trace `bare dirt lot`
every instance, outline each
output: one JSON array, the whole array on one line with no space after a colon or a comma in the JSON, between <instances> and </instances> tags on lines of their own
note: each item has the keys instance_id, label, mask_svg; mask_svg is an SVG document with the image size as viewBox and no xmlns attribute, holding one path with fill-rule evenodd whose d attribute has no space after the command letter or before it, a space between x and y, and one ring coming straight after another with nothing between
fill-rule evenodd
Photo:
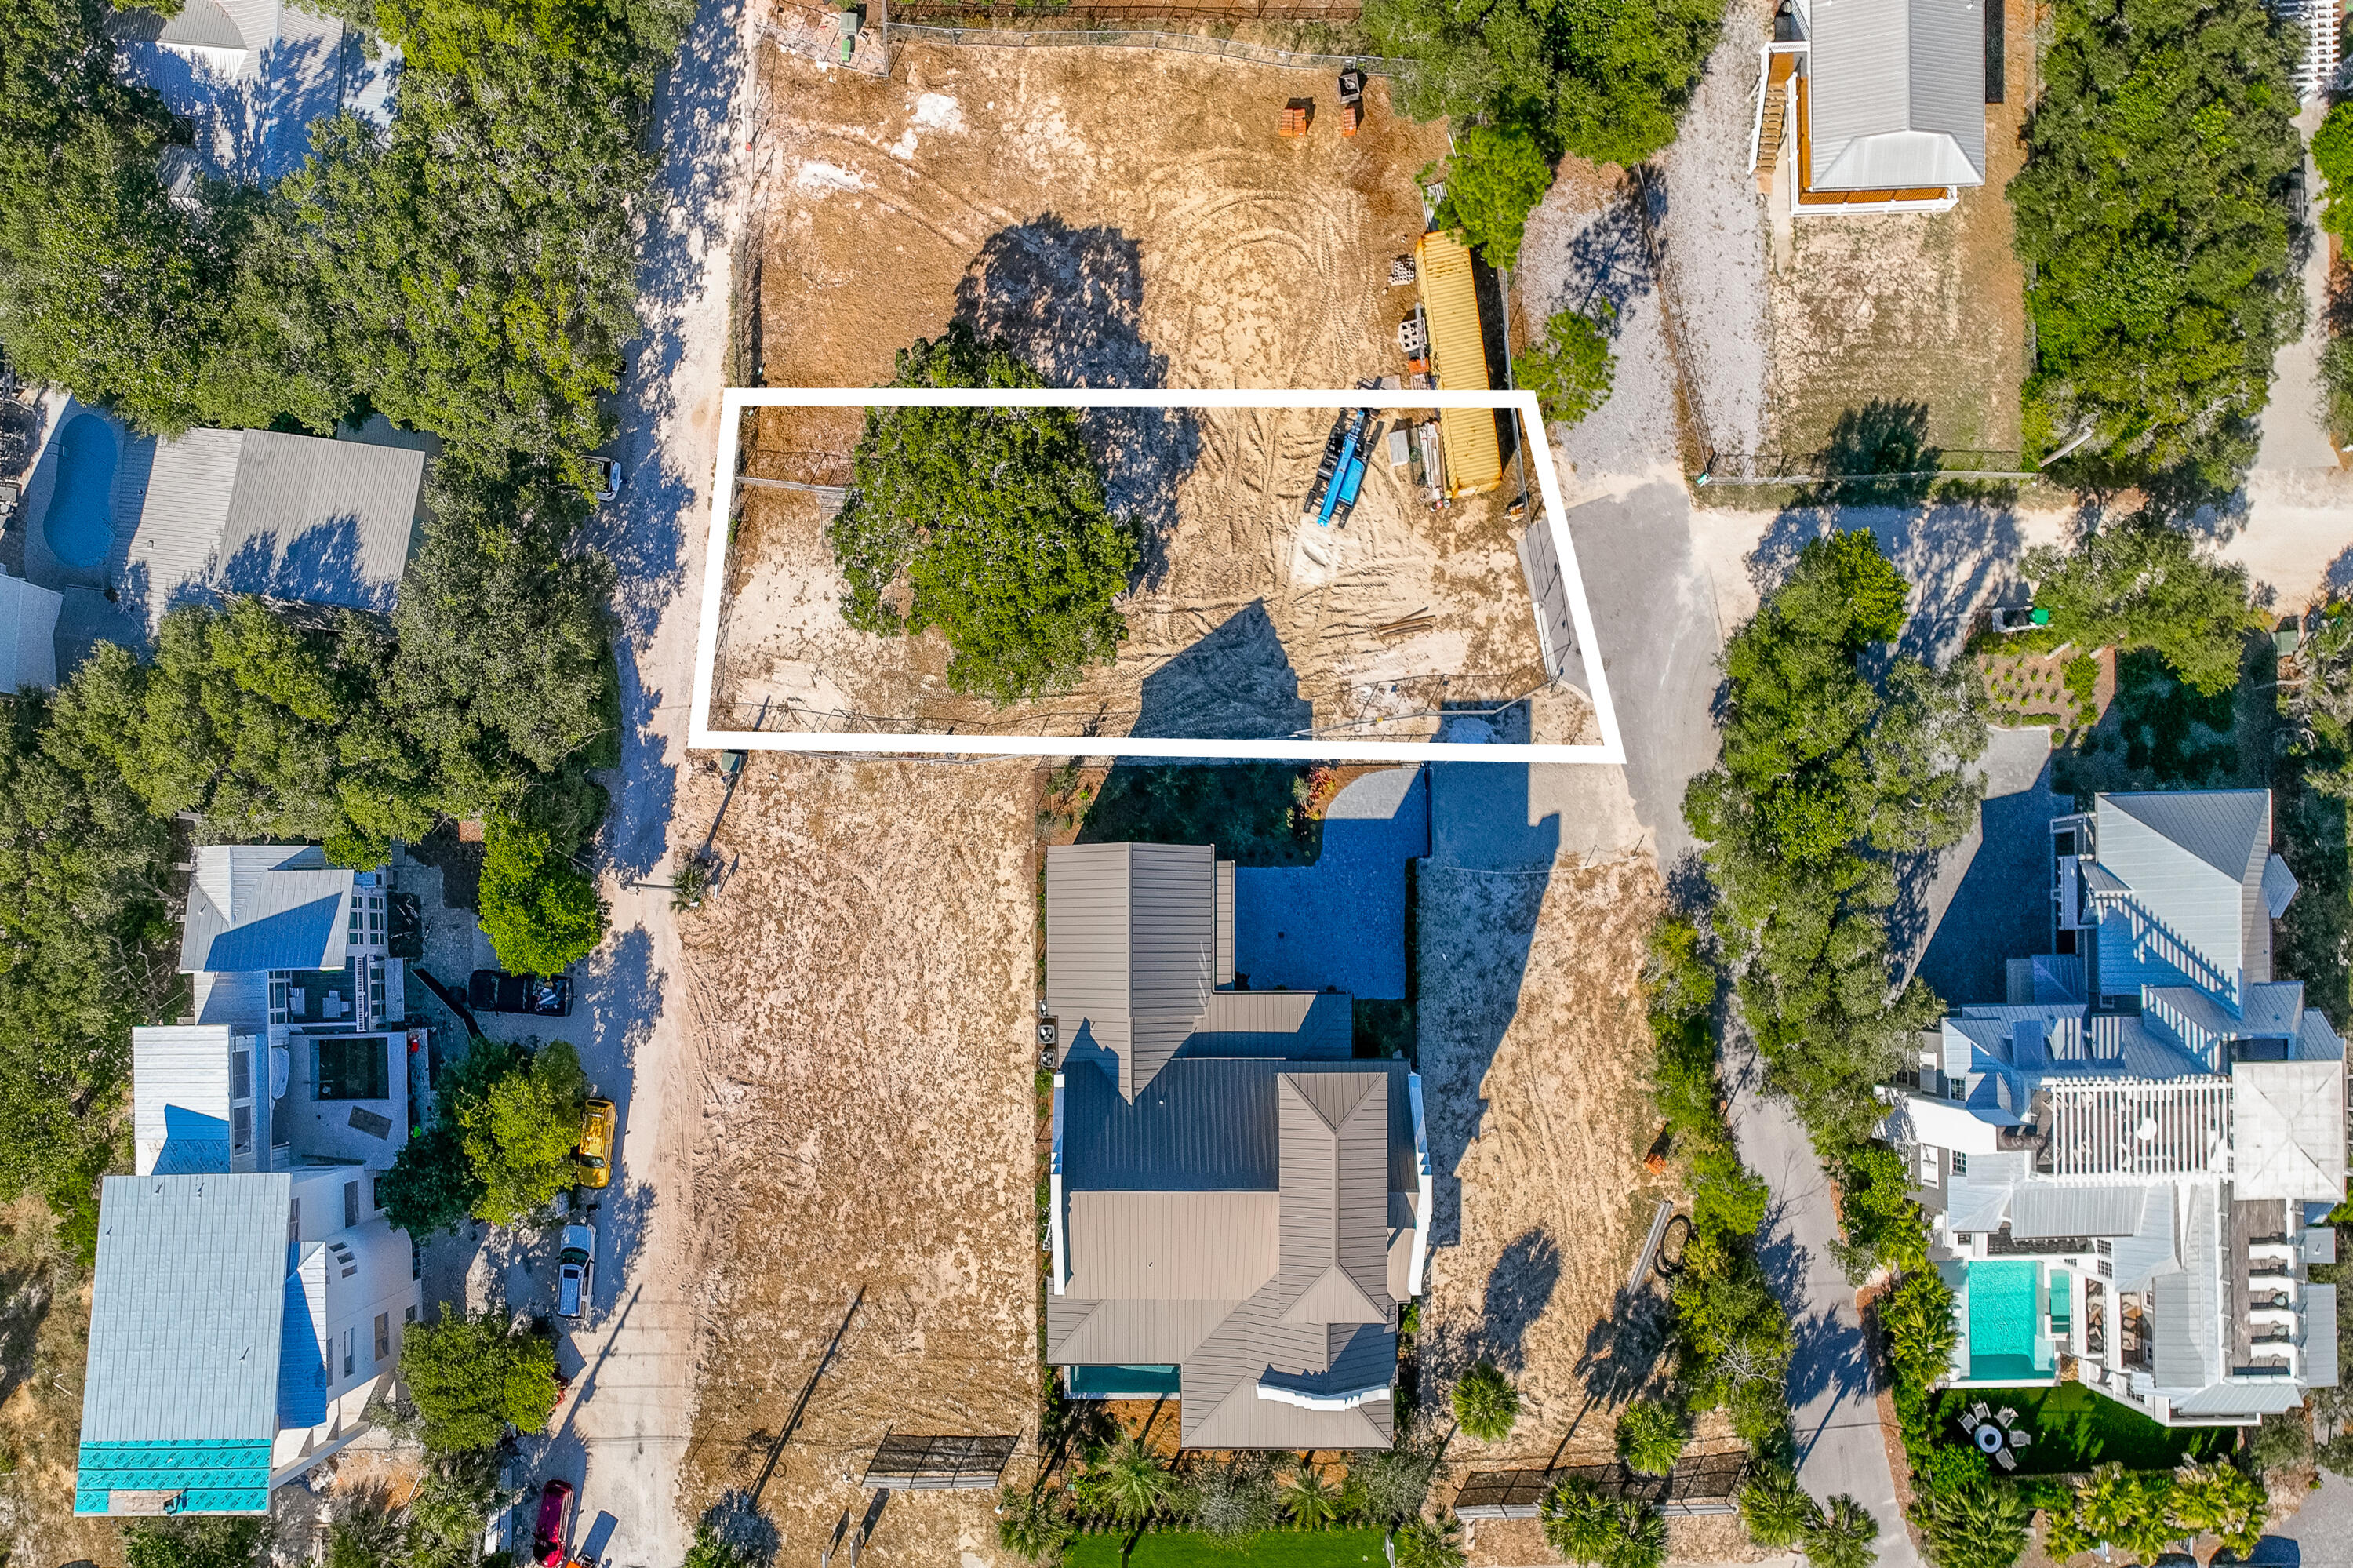
<instances>
[{"instance_id":1,"label":"bare dirt lot","mask_svg":"<svg viewBox=\"0 0 2353 1568\"><path fill-rule=\"evenodd\" d=\"M1443 126L1410 124L1390 112L1385 81L1368 84L1363 129L1344 139L1328 74L1127 50L900 48L889 79L830 70L772 47L763 59L764 157L758 204L759 378L769 386L871 385L890 378L895 351L961 317L1004 336L1060 386L1333 387L1401 369L1393 332L1412 291L1387 287L1389 259L1410 250L1424 224L1415 174L1446 150ZM1279 139L1278 113L1292 97L1321 99L1309 136Z\"/></svg>"},{"instance_id":2,"label":"bare dirt lot","mask_svg":"<svg viewBox=\"0 0 2353 1568\"><path fill-rule=\"evenodd\" d=\"M2027 367L2022 270L2011 249L2012 222L2004 189L2024 162L2021 136L2032 94L2032 5L2011 3L2006 15L2005 103L1988 105L1985 184L1963 190L1954 210L1934 215L1776 217L1782 252L1768 288L1770 363L1764 441L1768 451L1803 456L1831 443L1841 416L1876 401L1918 411L1920 440L1948 451L2000 454L2003 461L1947 465L2011 468L2020 444L2020 387Z\"/></svg>"},{"instance_id":3,"label":"bare dirt lot","mask_svg":"<svg viewBox=\"0 0 2353 1568\"><path fill-rule=\"evenodd\" d=\"M765 699L812 724L843 714L860 728L889 720L957 731L1274 737L1345 725L1351 738L1426 738L1440 706L1512 702L1546 682L1525 579L1515 551L1519 533L1491 495L1433 513L1416 500L1408 477L1377 460L1345 525L1324 525L1301 511L1335 417L1327 411L1209 410L1169 416L1168 446L1185 450L1166 529L1148 527L1145 578L1123 602L1131 633L1117 660L1061 697L1000 707L949 690L944 637L889 638L851 629L839 618L839 588L819 498L807 492L753 487L733 540L716 692L723 708L748 718ZM855 442L854 428L824 435L806 418L766 424L791 445L781 458L754 466L810 468L809 441Z\"/></svg>"},{"instance_id":4,"label":"bare dirt lot","mask_svg":"<svg viewBox=\"0 0 2353 1568\"><path fill-rule=\"evenodd\" d=\"M1425 1398L1442 1398L1464 1367L1484 1357L1508 1371L1522 1395L1522 1415L1508 1441L1485 1445L1457 1433L1446 1454L1452 1480L1471 1471L1606 1462L1614 1457L1616 1411L1666 1374L1660 1356L1662 1300L1654 1285L1630 1301L1623 1288L1659 1199L1681 1200L1671 1168L1654 1176L1642 1162L1655 1128L1648 1094L1649 1038L1638 983L1647 930L1662 906L1655 861L1638 852L1581 864L1573 854L1547 870L1425 863L1419 877L1420 1059L1440 1190L1422 1351ZM1550 1557L1533 1521L1481 1525L1474 1563L1535 1563ZM1675 1520L1674 1556L1717 1560L1739 1554L1704 1520ZM1701 1419L1694 1453L1736 1447L1717 1414Z\"/></svg>"},{"instance_id":5,"label":"bare dirt lot","mask_svg":"<svg viewBox=\"0 0 2353 1568\"><path fill-rule=\"evenodd\" d=\"M1055 386L1341 387L1406 370L1395 331L1417 297L1388 276L1426 225L1416 174L1446 151L1444 129L1399 120L1376 79L1358 133L1343 137L1327 74L1132 51L902 48L889 79L828 69L778 48L765 55L756 227L757 377L774 387L886 382L898 350L959 320L1006 341ZM1436 726L1396 721L1442 705L1514 699L1545 679L1503 492L1429 512L1379 445L1349 526L1323 529L1299 513L1334 416L1316 412L1102 412L1083 421L1120 512L1139 524L1144 572L1126 606L1133 633L1118 664L1060 701L1000 712L948 692L941 638L892 641L850 631L840 621L824 520L833 501L758 482L843 485L858 418L769 409L751 419L719 695L741 713L766 699L913 725L1022 732L1285 735L1309 726L1386 721L1379 733L1412 739ZM1276 134L1285 102L1321 96L1308 136Z\"/></svg>"},{"instance_id":6,"label":"bare dirt lot","mask_svg":"<svg viewBox=\"0 0 2353 1568\"><path fill-rule=\"evenodd\" d=\"M854 1531L872 1499L856 1485L885 1432L1019 1435L1022 1453L1034 1451L1037 1379L1036 1138L1031 1100L1035 793L1031 771L1009 765L855 764L761 756L748 764L713 844L728 871L717 895L680 926L709 1079L693 1185L697 1228L715 1266L702 1282L699 1401L679 1501L689 1519L757 1478L795 1398L860 1287L865 1299L760 1499L793 1562L814 1562L846 1510ZM995 1554L990 1493L920 1493L893 1498L875 1529L869 1561L935 1564ZM689 779L682 812L696 821L717 806L717 779L704 771Z\"/></svg>"}]
</instances>

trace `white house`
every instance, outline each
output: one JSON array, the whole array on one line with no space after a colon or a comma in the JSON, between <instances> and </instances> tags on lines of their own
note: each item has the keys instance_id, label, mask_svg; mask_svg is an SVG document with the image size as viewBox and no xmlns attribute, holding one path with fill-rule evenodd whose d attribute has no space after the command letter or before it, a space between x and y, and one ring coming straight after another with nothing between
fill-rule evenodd
<instances>
[{"instance_id":1,"label":"white house","mask_svg":"<svg viewBox=\"0 0 2353 1568\"><path fill-rule=\"evenodd\" d=\"M2053 953L2010 960L2003 1002L1966 1005L1947 1019L1897 1100L1889 1132L1916 1150L1921 1197L1933 1213L1934 1254L1960 1299L1951 1386L2051 1384L2072 1361L2081 1380L2168 1425L2250 1425L2337 1382L2336 1289L2309 1280L2309 1266L2335 1261L2334 1234L2322 1217L2347 1194L2345 1046L2295 982L2273 979L2271 927L2295 894L2295 880L2271 849L2271 800L2264 790L2102 794L2091 812L2051 821Z\"/></svg>"},{"instance_id":2,"label":"white house","mask_svg":"<svg viewBox=\"0 0 2353 1568\"><path fill-rule=\"evenodd\" d=\"M197 851L180 966L194 978L196 1012L177 1024L133 1030L134 1176L110 1178L103 1186L76 1512L95 1514L264 1512L269 1492L356 1437L369 1400L390 1386L402 1334L422 1308L413 1247L384 1217L376 1183L410 1132L410 1107L423 1089L427 1032L402 1025L399 961L386 956L386 899L375 874L327 867L314 847L211 845Z\"/></svg>"}]
</instances>

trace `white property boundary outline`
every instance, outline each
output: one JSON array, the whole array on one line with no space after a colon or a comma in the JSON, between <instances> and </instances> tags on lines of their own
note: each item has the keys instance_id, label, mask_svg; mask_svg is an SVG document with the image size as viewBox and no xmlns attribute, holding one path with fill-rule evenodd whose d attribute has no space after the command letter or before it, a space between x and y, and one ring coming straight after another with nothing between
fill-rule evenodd
<instances>
[{"instance_id":1,"label":"white property boundary outline","mask_svg":"<svg viewBox=\"0 0 2353 1568\"><path fill-rule=\"evenodd\" d=\"M1308 409L1494 409L1519 415L1523 452L1529 447L1528 432L1546 429L1535 396L1526 391L1456 392L1398 389L1176 389L729 388L723 394L691 701L689 747L835 754L1066 757L1162 759L1249 759L1364 762L1444 760L1623 766L1627 756L1604 672L1547 440L1529 455L1555 549L1601 740L1594 745L1334 740L1310 736L1270 740L713 729L711 715L743 415L746 408L774 407L851 408L933 407Z\"/></svg>"}]
</instances>

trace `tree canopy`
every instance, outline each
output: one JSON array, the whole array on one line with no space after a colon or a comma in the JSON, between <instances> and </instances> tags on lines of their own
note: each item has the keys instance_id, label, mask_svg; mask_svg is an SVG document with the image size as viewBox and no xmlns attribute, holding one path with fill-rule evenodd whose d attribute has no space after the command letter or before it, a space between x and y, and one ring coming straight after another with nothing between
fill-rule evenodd
<instances>
[{"instance_id":1,"label":"tree canopy","mask_svg":"<svg viewBox=\"0 0 2353 1568\"><path fill-rule=\"evenodd\" d=\"M2265 629L2265 618L2253 608L2247 568L2202 550L2189 535L2146 513L2092 533L2072 552L2042 546L2027 551L2021 568L2034 584L2035 604L2051 614L2041 639L2087 648L2147 649L2158 652L2189 689L2211 696L2237 685L2248 634Z\"/></svg>"},{"instance_id":2,"label":"tree canopy","mask_svg":"<svg viewBox=\"0 0 2353 1568\"><path fill-rule=\"evenodd\" d=\"M843 618L861 630L889 634L941 629L953 653L946 674L951 687L1005 704L1069 689L1089 667L1111 662L1128 630L1116 603L1140 557L1134 527L1109 510L1103 471L1082 437L1076 410L1051 408L903 408L869 409L847 502L828 530L846 586ZM1020 388L1042 386L1037 373L999 341L982 342L959 322L944 336L900 352L894 387Z\"/></svg>"},{"instance_id":3,"label":"tree canopy","mask_svg":"<svg viewBox=\"0 0 2353 1568\"><path fill-rule=\"evenodd\" d=\"M592 881L568 860L548 832L506 817L493 817L486 825L484 858L478 889L481 926L505 968L521 972L555 974L595 948L602 939L607 921L607 909Z\"/></svg>"},{"instance_id":4,"label":"tree canopy","mask_svg":"<svg viewBox=\"0 0 2353 1568\"><path fill-rule=\"evenodd\" d=\"M1492 1361L1482 1360L1467 1369L1455 1384L1451 1400L1455 1419L1466 1434L1482 1442L1499 1442L1508 1437L1517 1422L1521 1403L1517 1389Z\"/></svg>"},{"instance_id":5,"label":"tree canopy","mask_svg":"<svg viewBox=\"0 0 2353 1568\"><path fill-rule=\"evenodd\" d=\"M1677 118L1691 97L1721 28L1722 0L1636 0L1609 5L1600 0L1366 0L1364 21L1384 55L1415 62L1403 79L1403 106L1416 118L1516 122L1544 136L1551 147L1598 163L1632 164L1644 161L1674 140Z\"/></svg>"},{"instance_id":6,"label":"tree canopy","mask_svg":"<svg viewBox=\"0 0 2353 1568\"><path fill-rule=\"evenodd\" d=\"M430 1453L452 1454L491 1448L511 1426L526 1435L543 1431L557 1399L555 1345L551 1336L513 1327L503 1310L470 1317L445 1310L438 1322L411 1324L405 1331L400 1354L400 1376L422 1419L424 1443Z\"/></svg>"},{"instance_id":7,"label":"tree canopy","mask_svg":"<svg viewBox=\"0 0 2353 1568\"><path fill-rule=\"evenodd\" d=\"M560 1040L532 1049L476 1037L462 1058L443 1070L435 1121L406 1141L379 1189L390 1223L420 1237L458 1224L470 1214L495 1224L513 1224L544 1205L578 1178L574 1154L579 1139L587 1086L574 1047Z\"/></svg>"},{"instance_id":8,"label":"tree canopy","mask_svg":"<svg viewBox=\"0 0 2353 1568\"><path fill-rule=\"evenodd\" d=\"M1972 827L1982 786L1968 768L1986 745L1981 694L1968 666L1939 672L1916 658L1878 652L1902 630L1909 588L1867 533L1850 530L1807 544L1787 579L1725 645L1721 763L1688 787L1684 813L1705 852L1721 895L1714 921L1737 974L1736 997L1765 1065L1767 1087L1789 1101L1845 1192L1846 1264L1863 1271L1889 1246L1906 1255L1918 1245L1919 1224L1896 1168L1872 1155L1872 1132L1884 1113L1874 1091L1904 1060L1908 1036L1936 1017L1938 1001L1918 980L1898 985L1885 921L1896 895L1895 859L1948 847ZM1883 1198L1872 1191L1884 1179L1897 1183Z\"/></svg>"},{"instance_id":9,"label":"tree canopy","mask_svg":"<svg viewBox=\"0 0 2353 1568\"><path fill-rule=\"evenodd\" d=\"M1608 331L1615 319L1615 309L1604 299L1590 312L1561 311L1548 319L1542 337L1516 354L1514 368L1518 386L1536 393L1545 417L1549 421L1573 425L1601 406L1610 395L1616 363Z\"/></svg>"},{"instance_id":10,"label":"tree canopy","mask_svg":"<svg viewBox=\"0 0 2353 1568\"><path fill-rule=\"evenodd\" d=\"M1507 270L1516 264L1527 215L1542 199L1553 181L1553 164L1535 134L1517 124L1471 124L1457 131L1448 161L1445 195L1435 215L1438 225L1459 233L1464 243L1477 249L1491 266Z\"/></svg>"},{"instance_id":11,"label":"tree canopy","mask_svg":"<svg viewBox=\"0 0 2353 1568\"><path fill-rule=\"evenodd\" d=\"M2060 0L2055 40L2042 57L2042 94L2028 128L2028 163L2008 187L2016 216L2015 248L2031 280L2027 292L2037 360L2025 387L2028 446L2044 453L2093 432L2068 469L2092 483L2157 482L2199 489L2226 484L2254 455L2254 418L2265 405L2274 353L2303 323L2286 195L2304 157L2287 73L2292 46L2261 0Z\"/></svg>"}]
</instances>

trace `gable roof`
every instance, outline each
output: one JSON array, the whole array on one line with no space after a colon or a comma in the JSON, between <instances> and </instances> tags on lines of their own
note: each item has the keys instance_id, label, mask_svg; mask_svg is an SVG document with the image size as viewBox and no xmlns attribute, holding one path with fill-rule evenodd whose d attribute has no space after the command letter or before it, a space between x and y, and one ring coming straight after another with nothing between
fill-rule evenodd
<instances>
[{"instance_id":1,"label":"gable roof","mask_svg":"<svg viewBox=\"0 0 2353 1568\"><path fill-rule=\"evenodd\" d=\"M266 1508L270 1441L276 1435L290 1175L111 1176L103 1181L81 1428L81 1470L77 1488L77 1512L105 1512L111 1490L155 1490L191 1486L228 1495L223 1512ZM192 1495L188 1507L202 1511L206 1504Z\"/></svg>"},{"instance_id":2,"label":"gable roof","mask_svg":"<svg viewBox=\"0 0 2353 1568\"><path fill-rule=\"evenodd\" d=\"M1116 1079L1122 1095L1133 1098L1176 1053L1201 1017L1217 982L1217 872L1213 845L1099 843L1050 847L1047 864L1047 1003L1071 1047L1092 1046L1116 1059Z\"/></svg>"},{"instance_id":3,"label":"gable roof","mask_svg":"<svg viewBox=\"0 0 2353 1568\"><path fill-rule=\"evenodd\" d=\"M1986 166L1983 0L1811 0L1807 91L1812 186L1819 189L1872 189L1983 185Z\"/></svg>"},{"instance_id":4,"label":"gable roof","mask_svg":"<svg viewBox=\"0 0 2353 1568\"><path fill-rule=\"evenodd\" d=\"M2114 892L2102 884L2097 959L2102 991L2131 995L2144 983L2176 984L2175 977L2240 1004L2240 987L2271 980L2272 946L2265 884L2270 857L2271 804L2268 790L2105 792L2095 798L2097 862L2117 885Z\"/></svg>"},{"instance_id":5,"label":"gable roof","mask_svg":"<svg viewBox=\"0 0 2353 1568\"><path fill-rule=\"evenodd\" d=\"M354 873L327 866L319 847L301 845L209 845L199 847L188 895L179 969L182 972L339 969L348 959L347 927Z\"/></svg>"},{"instance_id":6,"label":"gable roof","mask_svg":"<svg viewBox=\"0 0 2353 1568\"><path fill-rule=\"evenodd\" d=\"M153 630L171 608L192 598L250 592L298 602L388 610L412 545L423 471L423 452L370 443L256 430L199 429L157 444L135 524L117 536L111 563L113 577L144 610Z\"/></svg>"},{"instance_id":7,"label":"gable roof","mask_svg":"<svg viewBox=\"0 0 2353 1568\"><path fill-rule=\"evenodd\" d=\"M1277 1302L1284 1323L1386 1323L1392 1307L1387 1287L1388 1150L1387 1075L1377 1073L1284 1074L1279 1078L1281 1265Z\"/></svg>"}]
</instances>

